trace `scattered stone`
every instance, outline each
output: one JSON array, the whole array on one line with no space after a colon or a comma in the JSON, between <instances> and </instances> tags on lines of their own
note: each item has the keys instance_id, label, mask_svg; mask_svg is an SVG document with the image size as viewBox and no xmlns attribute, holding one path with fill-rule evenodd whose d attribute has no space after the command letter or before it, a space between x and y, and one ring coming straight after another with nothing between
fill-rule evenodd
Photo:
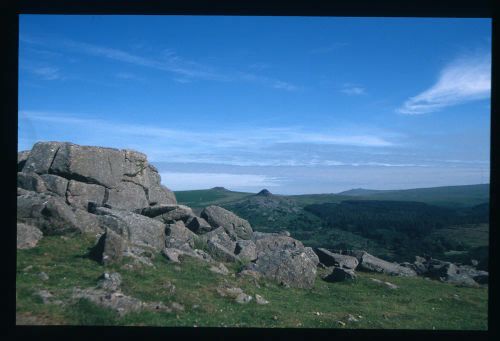
<instances>
[{"instance_id":1,"label":"scattered stone","mask_svg":"<svg viewBox=\"0 0 500 341\"><path fill-rule=\"evenodd\" d=\"M220 263L216 266L212 266L208 269L211 271L215 273L223 275L227 275L229 274L229 270L227 268L223 263Z\"/></svg>"},{"instance_id":2,"label":"scattered stone","mask_svg":"<svg viewBox=\"0 0 500 341\"><path fill-rule=\"evenodd\" d=\"M259 280L262 276L262 274L260 272L252 270L243 270L238 273L239 278L245 276L250 277L256 280Z\"/></svg>"},{"instance_id":3,"label":"scattered stone","mask_svg":"<svg viewBox=\"0 0 500 341\"><path fill-rule=\"evenodd\" d=\"M172 308L167 306L162 302L152 302L148 303L143 303L143 304L142 308L147 310L161 312L168 312L168 313L172 312Z\"/></svg>"},{"instance_id":4,"label":"scattered stone","mask_svg":"<svg viewBox=\"0 0 500 341\"><path fill-rule=\"evenodd\" d=\"M241 288L233 287L218 287L216 290L219 295L223 297L229 296L228 297L236 298L238 295L243 293L243 291Z\"/></svg>"},{"instance_id":5,"label":"scattered stone","mask_svg":"<svg viewBox=\"0 0 500 341\"><path fill-rule=\"evenodd\" d=\"M181 312L185 310L184 306L176 302L172 302L170 305L173 310L176 311Z\"/></svg>"},{"instance_id":6,"label":"scattered stone","mask_svg":"<svg viewBox=\"0 0 500 341\"><path fill-rule=\"evenodd\" d=\"M38 276L40 280L45 281L49 280L49 277L45 272L41 272L36 275Z\"/></svg>"},{"instance_id":7,"label":"scattered stone","mask_svg":"<svg viewBox=\"0 0 500 341\"><path fill-rule=\"evenodd\" d=\"M36 296L37 296L42 300L43 304L62 304L63 302L59 300L53 300L54 298L54 296L50 291L43 289L36 291Z\"/></svg>"},{"instance_id":8,"label":"scattered stone","mask_svg":"<svg viewBox=\"0 0 500 341\"><path fill-rule=\"evenodd\" d=\"M170 282L171 281L167 281L163 284L163 288L165 288L168 292L170 294L174 294L176 290L176 289L175 285Z\"/></svg>"},{"instance_id":9,"label":"scattered stone","mask_svg":"<svg viewBox=\"0 0 500 341\"><path fill-rule=\"evenodd\" d=\"M396 285L389 282L382 281L378 279L373 278L369 278L374 282L383 285L390 289L397 289L400 288Z\"/></svg>"},{"instance_id":10,"label":"scattered stone","mask_svg":"<svg viewBox=\"0 0 500 341\"><path fill-rule=\"evenodd\" d=\"M164 248L162 252L168 260L174 263L180 263L179 256L183 254L184 253L180 250L173 248Z\"/></svg>"},{"instance_id":11,"label":"scattered stone","mask_svg":"<svg viewBox=\"0 0 500 341\"><path fill-rule=\"evenodd\" d=\"M114 310L116 312L121 316L122 316L132 311L139 311L143 306L143 302L137 299L123 294L124 293L116 292L110 293L104 290L100 289L83 289L75 288L72 295L73 299L86 299L97 305Z\"/></svg>"},{"instance_id":12,"label":"scattered stone","mask_svg":"<svg viewBox=\"0 0 500 341\"><path fill-rule=\"evenodd\" d=\"M98 288L110 291L118 291L122 282L122 279L120 274L116 272L110 273L104 272L100 277L97 286Z\"/></svg>"},{"instance_id":13,"label":"scattered stone","mask_svg":"<svg viewBox=\"0 0 500 341\"><path fill-rule=\"evenodd\" d=\"M39 229L34 226L18 222L17 225L17 249L27 249L35 247L40 240L43 236L43 234Z\"/></svg>"},{"instance_id":14,"label":"scattered stone","mask_svg":"<svg viewBox=\"0 0 500 341\"><path fill-rule=\"evenodd\" d=\"M249 303L252 299L252 296L248 295L244 293L240 293L235 299L236 302L240 304L245 304Z\"/></svg>"},{"instance_id":15,"label":"scattered stone","mask_svg":"<svg viewBox=\"0 0 500 341\"><path fill-rule=\"evenodd\" d=\"M346 326L346 323L342 321L337 321L338 324L343 327Z\"/></svg>"},{"instance_id":16,"label":"scattered stone","mask_svg":"<svg viewBox=\"0 0 500 341\"><path fill-rule=\"evenodd\" d=\"M257 294L255 294L256 303L262 305L269 304L269 301L266 300L261 296Z\"/></svg>"},{"instance_id":17,"label":"scattered stone","mask_svg":"<svg viewBox=\"0 0 500 341\"><path fill-rule=\"evenodd\" d=\"M33 267L34 266L30 265L26 267L22 270L25 272L30 271Z\"/></svg>"},{"instance_id":18,"label":"scattered stone","mask_svg":"<svg viewBox=\"0 0 500 341\"><path fill-rule=\"evenodd\" d=\"M347 321L350 322L359 322L359 320L351 314L350 313L347 317Z\"/></svg>"}]
</instances>

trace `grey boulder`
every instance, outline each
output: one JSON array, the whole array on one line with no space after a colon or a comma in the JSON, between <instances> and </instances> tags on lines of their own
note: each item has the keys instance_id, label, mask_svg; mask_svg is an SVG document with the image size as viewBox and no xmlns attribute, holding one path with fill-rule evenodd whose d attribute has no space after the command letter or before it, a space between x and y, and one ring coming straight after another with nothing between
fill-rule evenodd
<instances>
[{"instance_id":1,"label":"grey boulder","mask_svg":"<svg viewBox=\"0 0 500 341\"><path fill-rule=\"evenodd\" d=\"M200 215L203 218L213 227L215 228L220 226L224 227L227 231L234 231L237 237L241 239L251 239L253 231L248 221L239 217L233 213L223 208L218 206L213 205L207 207L203 209Z\"/></svg>"},{"instance_id":2,"label":"grey boulder","mask_svg":"<svg viewBox=\"0 0 500 341\"><path fill-rule=\"evenodd\" d=\"M339 282L349 280L353 280L357 277L355 273L352 269L338 267L334 267L331 273L324 277L323 280L327 281L328 282Z\"/></svg>"},{"instance_id":3,"label":"grey boulder","mask_svg":"<svg viewBox=\"0 0 500 341\"><path fill-rule=\"evenodd\" d=\"M257 271L266 277L271 279L285 286L300 288L312 288L315 281L317 271L316 264L307 255L303 250L274 250L260 255L255 262L248 265L245 269Z\"/></svg>"},{"instance_id":4,"label":"grey boulder","mask_svg":"<svg viewBox=\"0 0 500 341\"><path fill-rule=\"evenodd\" d=\"M323 248L319 248L315 250L315 251L321 263L328 267L330 266L334 266L349 269L356 269L359 263L356 257L335 253Z\"/></svg>"}]
</instances>

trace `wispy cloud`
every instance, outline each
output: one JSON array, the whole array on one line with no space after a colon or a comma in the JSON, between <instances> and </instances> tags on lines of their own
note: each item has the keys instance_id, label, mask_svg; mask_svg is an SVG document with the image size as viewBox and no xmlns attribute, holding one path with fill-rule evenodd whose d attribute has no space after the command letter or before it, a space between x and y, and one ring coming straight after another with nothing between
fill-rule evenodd
<instances>
[{"instance_id":1,"label":"wispy cloud","mask_svg":"<svg viewBox=\"0 0 500 341\"><path fill-rule=\"evenodd\" d=\"M365 94L365 89L362 87L358 85L352 84L347 83L346 85L345 83L340 91L345 94L350 95L361 95Z\"/></svg>"},{"instance_id":2,"label":"wispy cloud","mask_svg":"<svg viewBox=\"0 0 500 341\"><path fill-rule=\"evenodd\" d=\"M262 128L252 127L245 129L226 129L219 132L215 131L199 131L164 128L157 126L124 123L99 119L81 118L86 116L81 115L31 111L20 111L20 118L32 121L37 121L67 125L97 127L102 130L106 130L110 133L132 136L143 136L151 138L160 138L186 142L190 142L215 147L225 148L238 147L259 146L284 143L304 143L366 147L387 147L396 145L380 136L363 134L342 135L333 133L329 134L325 133L303 131L297 128L284 127L280 128Z\"/></svg>"},{"instance_id":3,"label":"wispy cloud","mask_svg":"<svg viewBox=\"0 0 500 341\"><path fill-rule=\"evenodd\" d=\"M400 113L412 115L429 113L438 111L446 107L457 105L466 102L474 100L484 99L490 97L491 83L491 54L482 54L480 55L464 56L457 59L448 64L440 73L438 80L433 86L419 94L408 99L401 107L396 110Z\"/></svg>"},{"instance_id":4,"label":"wispy cloud","mask_svg":"<svg viewBox=\"0 0 500 341\"><path fill-rule=\"evenodd\" d=\"M60 79L61 77L59 69L55 67L40 67L42 68L37 68L33 69L33 72L44 79L49 80L53 80Z\"/></svg>"},{"instance_id":5,"label":"wispy cloud","mask_svg":"<svg viewBox=\"0 0 500 341\"><path fill-rule=\"evenodd\" d=\"M195 80L204 80L224 82L235 82L235 81L256 83L275 89L289 91L297 91L299 87L289 82L279 79L263 75L245 72L226 70L222 70L213 66L188 59L179 55L172 49L164 49L160 55L155 57L147 56L142 56L122 49L106 47L79 41L67 39L52 40L45 38L36 39L32 37L25 36L21 36L20 41L27 44L38 45L52 45L56 47L61 47L71 50L75 52L120 62L154 69L170 73L174 76L173 80L180 83L189 83ZM260 69L264 69L264 64L260 64ZM41 44L42 40L45 44Z\"/></svg>"},{"instance_id":6,"label":"wispy cloud","mask_svg":"<svg viewBox=\"0 0 500 341\"><path fill-rule=\"evenodd\" d=\"M23 64L25 65L21 65L21 69L31 73L44 80L58 80L63 78L60 72L60 69L56 67L48 66L34 66Z\"/></svg>"},{"instance_id":7,"label":"wispy cloud","mask_svg":"<svg viewBox=\"0 0 500 341\"><path fill-rule=\"evenodd\" d=\"M241 80L253 82L262 84L272 88L290 91L295 91L299 90L299 87L288 82L282 81L277 79L255 74L243 72L238 72L238 76Z\"/></svg>"}]
</instances>

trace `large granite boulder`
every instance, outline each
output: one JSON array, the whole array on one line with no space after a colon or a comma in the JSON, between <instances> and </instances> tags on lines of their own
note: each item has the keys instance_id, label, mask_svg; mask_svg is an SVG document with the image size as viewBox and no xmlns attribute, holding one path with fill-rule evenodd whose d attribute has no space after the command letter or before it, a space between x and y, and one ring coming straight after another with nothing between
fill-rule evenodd
<instances>
[{"instance_id":1,"label":"large granite boulder","mask_svg":"<svg viewBox=\"0 0 500 341\"><path fill-rule=\"evenodd\" d=\"M166 236L165 243L165 247L170 248L185 249L194 247L194 244L197 236L190 230L186 227L182 221L178 221L166 225L165 232Z\"/></svg>"},{"instance_id":2,"label":"large granite boulder","mask_svg":"<svg viewBox=\"0 0 500 341\"><path fill-rule=\"evenodd\" d=\"M213 205L207 207L203 209L200 215L203 218L213 227L215 228L220 226L224 227L229 234L233 233L240 239L251 239L253 231L248 221L239 217L233 213L223 208L218 206Z\"/></svg>"},{"instance_id":3,"label":"large granite boulder","mask_svg":"<svg viewBox=\"0 0 500 341\"><path fill-rule=\"evenodd\" d=\"M67 205L63 199L59 197L45 193L38 193L29 191L25 194L17 196L17 221L37 227L46 235L62 234L76 232L90 232L87 226L77 219L74 209Z\"/></svg>"},{"instance_id":4,"label":"large granite boulder","mask_svg":"<svg viewBox=\"0 0 500 341\"><path fill-rule=\"evenodd\" d=\"M124 157L123 152L119 149L77 145L70 143L62 143L57 151L50 167L50 173L87 183L91 183L101 185L108 188L115 188L120 182L124 172ZM31 155L26 164L29 165Z\"/></svg>"},{"instance_id":5,"label":"large granite boulder","mask_svg":"<svg viewBox=\"0 0 500 341\"><path fill-rule=\"evenodd\" d=\"M402 266L398 264L389 262L376 257L364 251L353 251L351 255L357 257L359 264L356 269L359 270L369 271L383 273L396 276L417 276L416 272L412 269Z\"/></svg>"},{"instance_id":6,"label":"large granite boulder","mask_svg":"<svg viewBox=\"0 0 500 341\"><path fill-rule=\"evenodd\" d=\"M40 174L45 174L49 173L49 169L54 161L54 158L59 149L64 143L60 142L39 142L34 145L29 153L27 158L21 171L26 173L33 172Z\"/></svg>"},{"instance_id":7,"label":"large granite boulder","mask_svg":"<svg viewBox=\"0 0 500 341\"><path fill-rule=\"evenodd\" d=\"M256 259L257 257L257 252L255 243L251 240L238 240L236 243L235 251L234 252L241 260L246 261L252 261Z\"/></svg>"},{"instance_id":8,"label":"large granite boulder","mask_svg":"<svg viewBox=\"0 0 500 341\"><path fill-rule=\"evenodd\" d=\"M334 266L347 269L356 269L359 263L356 257L334 253L326 249L322 248L316 248L315 251L321 263L328 267L330 266Z\"/></svg>"},{"instance_id":9,"label":"large granite boulder","mask_svg":"<svg viewBox=\"0 0 500 341\"><path fill-rule=\"evenodd\" d=\"M43 180L46 187L47 191L52 192L52 193L65 198L69 183L69 180L59 176L51 174L43 174L39 176L43 179Z\"/></svg>"},{"instance_id":10,"label":"large granite boulder","mask_svg":"<svg viewBox=\"0 0 500 341\"><path fill-rule=\"evenodd\" d=\"M93 213L100 216L101 225L110 229L122 236L124 236L131 246L134 246L140 248L150 248L159 252L165 247L165 225L161 222L135 213L122 210L116 210L103 207L96 207Z\"/></svg>"},{"instance_id":11,"label":"large granite boulder","mask_svg":"<svg viewBox=\"0 0 500 341\"><path fill-rule=\"evenodd\" d=\"M33 172L24 173L22 172L17 172L17 187L30 191L38 192L39 193L48 191L43 179L37 173Z\"/></svg>"},{"instance_id":12,"label":"large granite boulder","mask_svg":"<svg viewBox=\"0 0 500 341\"><path fill-rule=\"evenodd\" d=\"M18 154L17 162L18 168L18 172L21 172L29 156L30 152L29 150L27 151L19 151Z\"/></svg>"},{"instance_id":13,"label":"large granite boulder","mask_svg":"<svg viewBox=\"0 0 500 341\"><path fill-rule=\"evenodd\" d=\"M198 236L199 242L205 244L209 254L213 257L218 260L229 262L234 262L240 259L236 254L235 255L237 242L233 237L229 235L224 227L221 226L217 228L204 234Z\"/></svg>"},{"instance_id":14,"label":"large granite boulder","mask_svg":"<svg viewBox=\"0 0 500 341\"><path fill-rule=\"evenodd\" d=\"M267 252L260 255L255 262L247 265L245 269L256 271L262 274L266 277L276 281L285 286L300 288L313 288L317 272L316 264L307 255L303 250L282 249Z\"/></svg>"},{"instance_id":15,"label":"large granite boulder","mask_svg":"<svg viewBox=\"0 0 500 341\"><path fill-rule=\"evenodd\" d=\"M304 248L302 242L288 236L272 233L254 233L253 240L255 241L257 256L259 256L262 254L278 250L296 250L298 249L303 250Z\"/></svg>"},{"instance_id":16,"label":"large granite boulder","mask_svg":"<svg viewBox=\"0 0 500 341\"><path fill-rule=\"evenodd\" d=\"M137 212L150 206L176 204L175 194L167 188L161 184L160 176L157 169L148 163L145 155L136 151L90 146L82 146L66 142L39 142L34 145L31 151L18 154L18 167L21 171L18 175L18 187L31 191L44 192L49 191L60 196L68 197L68 205L84 209L89 201L110 208Z\"/></svg>"},{"instance_id":17,"label":"large granite boulder","mask_svg":"<svg viewBox=\"0 0 500 341\"><path fill-rule=\"evenodd\" d=\"M211 231L214 230L214 226L213 228L205 219L199 217L193 216L192 216L187 219L186 223L186 227L187 227L192 231L197 234L203 234Z\"/></svg>"},{"instance_id":18,"label":"large granite boulder","mask_svg":"<svg viewBox=\"0 0 500 341\"><path fill-rule=\"evenodd\" d=\"M105 265L116 263L121 261L125 252L127 248L127 241L120 235L112 230L113 229L106 228L105 231L91 251L91 257Z\"/></svg>"},{"instance_id":19,"label":"large granite boulder","mask_svg":"<svg viewBox=\"0 0 500 341\"><path fill-rule=\"evenodd\" d=\"M339 282L349 280L353 280L357 277L353 269L336 267L333 267L332 271L322 279L328 282Z\"/></svg>"}]
</instances>

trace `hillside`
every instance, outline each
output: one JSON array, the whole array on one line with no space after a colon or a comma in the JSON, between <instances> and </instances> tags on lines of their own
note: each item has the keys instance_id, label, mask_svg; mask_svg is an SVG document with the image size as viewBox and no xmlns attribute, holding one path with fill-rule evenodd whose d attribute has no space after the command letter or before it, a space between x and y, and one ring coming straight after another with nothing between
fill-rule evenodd
<instances>
[{"instance_id":1,"label":"hillside","mask_svg":"<svg viewBox=\"0 0 500 341\"><path fill-rule=\"evenodd\" d=\"M415 255L428 253L436 257L452 260L459 259L466 262L476 258L486 267L488 256L488 240L480 238L480 245L470 246L466 239L472 235L482 236L489 219L488 185L472 185L402 190L398 191L381 191L357 189L337 194L297 195L260 195L237 192L214 190L176 192L179 202L199 206L215 204L220 205L236 213L249 221L256 230L266 232L278 232L286 229L296 238L313 247L329 247L338 249L363 248L380 257L398 261L412 260ZM448 238L448 234L433 232L440 229L461 229L461 226L467 226L467 234ZM201 200L193 203L192 197L196 197L197 193L202 193ZM461 249L459 258L454 251ZM185 197L192 201L182 202Z\"/></svg>"},{"instance_id":2,"label":"hillside","mask_svg":"<svg viewBox=\"0 0 500 341\"><path fill-rule=\"evenodd\" d=\"M378 190L356 189L338 193L340 195L354 196L360 199L371 200L384 200L411 201L422 202L435 205L451 207L462 207L478 205L489 201L489 184L478 184L476 185L450 186L427 188L423 188L400 190Z\"/></svg>"}]
</instances>

